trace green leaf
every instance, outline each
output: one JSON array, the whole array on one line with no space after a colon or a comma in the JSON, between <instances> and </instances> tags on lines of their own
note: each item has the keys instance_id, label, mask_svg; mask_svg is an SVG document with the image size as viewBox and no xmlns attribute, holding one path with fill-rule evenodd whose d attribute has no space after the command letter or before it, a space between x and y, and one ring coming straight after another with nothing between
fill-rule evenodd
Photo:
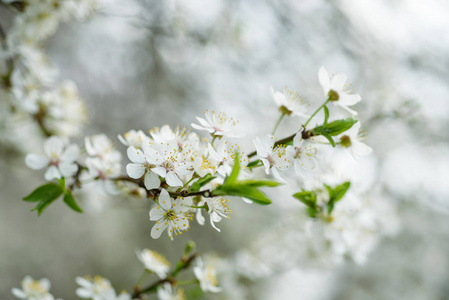
<instances>
[{"instance_id":1,"label":"green leaf","mask_svg":"<svg viewBox=\"0 0 449 300\"><path fill-rule=\"evenodd\" d=\"M282 183L276 181L266 180L241 180L243 181L238 181L239 184L247 185L253 187L276 187L280 185L282 185Z\"/></svg>"},{"instance_id":2,"label":"green leaf","mask_svg":"<svg viewBox=\"0 0 449 300\"><path fill-rule=\"evenodd\" d=\"M330 123L324 124L320 126L318 126L310 131L316 135L322 135L326 137L325 135L334 136L338 135L346 131L352 127L357 121L357 120L351 117L349 118L334 121Z\"/></svg>"},{"instance_id":3,"label":"green leaf","mask_svg":"<svg viewBox=\"0 0 449 300\"><path fill-rule=\"evenodd\" d=\"M32 209L32 211L38 210L38 216L40 216L45 209L61 195L59 194L58 196L54 198L41 201L37 206Z\"/></svg>"},{"instance_id":4,"label":"green leaf","mask_svg":"<svg viewBox=\"0 0 449 300\"><path fill-rule=\"evenodd\" d=\"M247 167L249 168L253 168L259 165L260 161L258 158L257 160L255 160L251 162L248 163Z\"/></svg>"},{"instance_id":5,"label":"green leaf","mask_svg":"<svg viewBox=\"0 0 449 300\"><path fill-rule=\"evenodd\" d=\"M304 191L296 193L293 196L309 207L316 207L316 193L313 191Z\"/></svg>"},{"instance_id":6,"label":"green leaf","mask_svg":"<svg viewBox=\"0 0 449 300\"><path fill-rule=\"evenodd\" d=\"M326 189L328 190L329 196L329 201L327 205L328 209L328 214L330 215L333 210L335 203L342 199L346 193L350 186L350 182L346 182L340 185L339 185L332 189L330 186L325 185Z\"/></svg>"},{"instance_id":7,"label":"green leaf","mask_svg":"<svg viewBox=\"0 0 449 300\"><path fill-rule=\"evenodd\" d=\"M227 183L231 184L235 182L236 182L237 179L240 171L240 167L239 154L237 151L235 154L234 163L234 165L230 175L226 177L224 182Z\"/></svg>"},{"instance_id":8,"label":"green leaf","mask_svg":"<svg viewBox=\"0 0 449 300\"><path fill-rule=\"evenodd\" d=\"M67 191L66 190L65 182L65 178L63 176L60 180L59 178L58 181L60 184L60 186L63 192Z\"/></svg>"},{"instance_id":9,"label":"green leaf","mask_svg":"<svg viewBox=\"0 0 449 300\"><path fill-rule=\"evenodd\" d=\"M333 147L335 147L335 143L332 137L329 135L325 133L321 133L321 135L327 139L330 143L332 146Z\"/></svg>"},{"instance_id":10,"label":"green leaf","mask_svg":"<svg viewBox=\"0 0 449 300\"><path fill-rule=\"evenodd\" d=\"M258 204L263 205L271 204L272 202L263 192L254 187L243 184L238 183L234 184L227 184L220 186L215 190L211 193L216 196L226 196L224 195L244 197L251 200Z\"/></svg>"},{"instance_id":11,"label":"green leaf","mask_svg":"<svg viewBox=\"0 0 449 300\"><path fill-rule=\"evenodd\" d=\"M206 174L206 175L201 178L200 178L195 182L194 182L190 188L193 191L199 191L201 187L202 187L217 177L210 175L212 174Z\"/></svg>"},{"instance_id":12,"label":"green leaf","mask_svg":"<svg viewBox=\"0 0 449 300\"><path fill-rule=\"evenodd\" d=\"M60 196L63 192L59 184L53 183L49 183L44 185L43 185L34 190L31 194L23 198L24 201L31 202L45 201L51 199L55 199Z\"/></svg>"},{"instance_id":13,"label":"green leaf","mask_svg":"<svg viewBox=\"0 0 449 300\"><path fill-rule=\"evenodd\" d=\"M69 190L64 196L64 197L63 201L71 208L75 211L81 213L84 211L79 207L74 198L71 192Z\"/></svg>"},{"instance_id":14,"label":"green leaf","mask_svg":"<svg viewBox=\"0 0 449 300\"><path fill-rule=\"evenodd\" d=\"M326 105L324 106L323 107L325 117L324 120L324 125L326 125L328 121L329 115L329 110Z\"/></svg>"}]
</instances>

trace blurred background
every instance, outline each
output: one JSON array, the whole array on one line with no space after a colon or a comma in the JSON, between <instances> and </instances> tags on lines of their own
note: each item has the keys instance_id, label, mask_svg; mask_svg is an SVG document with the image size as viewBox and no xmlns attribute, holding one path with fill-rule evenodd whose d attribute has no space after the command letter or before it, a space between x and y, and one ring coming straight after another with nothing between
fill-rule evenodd
<instances>
[{"instance_id":1,"label":"blurred background","mask_svg":"<svg viewBox=\"0 0 449 300\"><path fill-rule=\"evenodd\" d=\"M106 133L125 154L116 136L132 129L146 130L166 124L187 126L207 109L223 111L240 121L239 126L251 137L269 132L278 117L269 92L270 85L281 91L285 85L296 91L314 108L323 101L317 75L320 66L325 66L330 73L346 73L362 100L356 107L374 153L360 162L360 177L369 176L376 194L390 202L395 214L396 235L381 237L363 265L350 262L336 265L317 264L305 255L295 259L290 255L302 247L301 240L289 239L292 250L281 261L259 265L236 279L222 274L223 293L215 295L197 295L197 291L187 291L188 298L217 299L449 299L449 135L447 131L449 123L449 41L449 2L442 0L358 0L271 0L183 0L128 0L103 2L93 17L82 23L76 22L61 25L45 46L49 57L60 70L60 76L75 81L89 111L89 123L81 136ZM135 255L135 249L149 248L165 254L172 262L180 257L185 243L191 239L196 241L199 251L234 262L240 268L251 260L241 255L265 238L276 244L275 230L283 230L282 216L288 211L300 214L304 207L287 194L273 195L274 203L269 207L251 206L238 202L232 204L233 219L220 222L221 234L209 226L196 226L173 241L163 238L154 241L149 235L152 224L148 219L149 202L121 199L94 194L84 204L89 213L81 215L74 213L59 202L53 205L39 218L29 211L33 206L20 200L44 181L41 173L29 170L24 163L24 153L1 146L0 184L2 208L0 214L0 299L13 299L9 289L18 286L27 273L35 278L48 277L52 282L52 295L66 299L75 299L75 276L87 274L99 274L110 279L117 290L130 290L140 276L142 268ZM15 16L0 5L0 23L7 30ZM290 121L281 125L279 134L291 135L297 123ZM245 147L252 148L249 137Z\"/></svg>"}]
</instances>

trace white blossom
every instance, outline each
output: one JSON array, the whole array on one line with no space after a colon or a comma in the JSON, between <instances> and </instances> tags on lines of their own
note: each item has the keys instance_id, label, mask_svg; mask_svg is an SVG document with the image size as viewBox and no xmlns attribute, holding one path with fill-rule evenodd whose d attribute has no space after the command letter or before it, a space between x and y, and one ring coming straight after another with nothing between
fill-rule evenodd
<instances>
[{"instance_id":1,"label":"white blossom","mask_svg":"<svg viewBox=\"0 0 449 300\"><path fill-rule=\"evenodd\" d=\"M158 199L158 204L153 207L150 211L150 220L156 222L151 231L151 236L155 239L159 238L163 231L168 228L167 232L169 237L173 240L173 234L182 234L182 231L188 230L189 226L189 221L192 217L189 211L192 204L192 199L189 197L185 198L181 197L174 200L165 189L162 189Z\"/></svg>"},{"instance_id":2,"label":"white blossom","mask_svg":"<svg viewBox=\"0 0 449 300\"><path fill-rule=\"evenodd\" d=\"M35 280L30 276L26 276L22 281L21 286L22 284L22 289L14 288L11 291L14 296L20 299L35 300L54 300L54 297L49 292L51 284L49 280L45 278L39 280Z\"/></svg>"},{"instance_id":3,"label":"white blossom","mask_svg":"<svg viewBox=\"0 0 449 300\"><path fill-rule=\"evenodd\" d=\"M109 280L98 275L93 278L89 277L76 277L75 282L82 287L79 287L76 291L76 295L81 298L85 299L100 300L116 300L116 293Z\"/></svg>"},{"instance_id":4,"label":"white blossom","mask_svg":"<svg viewBox=\"0 0 449 300\"><path fill-rule=\"evenodd\" d=\"M184 294L184 290L181 288L173 289L170 283L165 283L164 285L159 287L157 291L157 295L159 300L186 300L186 298Z\"/></svg>"},{"instance_id":5,"label":"white blossom","mask_svg":"<svg viewBox=\"0 0 449 300\"><path fill-rule=\"evenodd\" d=\"M297 133L293 139L293 145L287 147L287 151L289 158L293 159L296 173L300 176L308 176L310 171L314 170L316 167L316 158L315 156L316 152L316 148L312 146L310 142L302 138L302 130Z\"/></svg>"},{"instance_id":6,"label":"white blossom","mask_svg":"<svg viewBox=\"0 0 449 300\"><path fill-rule=\"evenodd\" d=\"M28 154L25 159L27 166L33 169L38 170L47 167L48 168L45 174L45 179L48 180L59 179L63 177L71 177L77 172L78 166L75 162L79 155L79 147L75 144L67 145L67 141L54 135L45 141L44 146L44 154Z\"/></svg>"},{"instance_id":7,"label":"white blossom","mask_svg":"<svg viewBox=\"0 0 449 300\"><path fill-rule=\"evenodd\" d=\"M194 128L198 130L203 130L207 131L214 136L235 138L242 137L242 135L235 133L235 127L239 121L236 121L232 118L228 118L224 112L217 113L214 111L210 112L206 110L205 115L206 119L200 117L196 117L200 124L200 125L193 123L190 125Z\"/></svg>"},{"instance_id":8,"label":"white blossom","mask_svg":"<svg viewBox=\"0 0 449 300\"><path fill-rule=\"evenodd\" d=\"M132 163L129 163L126 167L127 174L134 179L138 179L144 176L144 182L145 186L148 190L155 189L159 187L161 182L159 176L155 173L151 171L151 167L152 167L146 158L142 150L134 147L135 146L130 146L127 150L127 154Z\"/></svg>"},{"instance_id":9,"label":"white blossom","mask_svg":"<svg viewBox=\"0 0 449 300\"><path fill-rule=\"evenodd\" d=\"M359 134L360 129L361 125L360 121L356 122L351 128L339 136L339 145L345 149L350 154L355 158L358 156L364 156L368 155L372 152L372 148L360 141L365 137Z\"/></svg>"},{"instance_id":10,"label":"white blossom","mask_svg":"<svg viewBox=\"0 0 449 300\"><path fill-rule=\"evenodd\" d=\"M208 264L209 265L205 266L200 258L196 259L197 264L193 269L194 274L200 283L200 285L201 289L205 292L211 292L215 293L221 291L221 287L218 287L218 282L216 278L216 272L212 265Z\"/></svg>"},{"instance_id":11,"label":"white blossom","mask_svg":"<svg viewBox=\"0 0 449 300\"><path fill-rule=\"evenodd\" d=\"M319 81L323 89L325 96L331 98L331 102L336 106L339 106L346 110L352 114L357 116L357 112L347 107L352 106L356 104L361 101L361 97L356 94L351 94L351 91L347 89L346 80L347 80L347 76L343 74L338 74L332 77L330 77L325 68L321 67L319 71Z\"/></svg>"},{"instance_id":12,"label":"white blossom","mask_svg":"<svg viewBox=\"0 0 449 300\"><path fill-rule=\"evenodd\" d=\"M229 219L230 219L231 210L227 204L230 200L222 197L215 197L213 198L207 198L206 203L208 208L207 212L209 213L211 226L214 228L220 233L220 229L216 227L215 222L219 222L221 221L223 217Z\"/></svg>"},{"instance_id":13,"label":"white blossom","mask_svg":"<svg viewBox=\"0 0 449 300\"><path fill-rule=\"evenodd\" d=\"M266 174L269 174L270 170L275 178L282 182L286 181L280 176L279 171L287 171L292 164L290 159L287 154L286 148L284 145L280 145L274 146L275 142L275 138L270 135L266 135L261 141L258 137L253 141L257 151L257 156L260 158L264 165Z\"/></svg>"},{"instance_id":14,"label":"white blossom","mask_svg":"<svg viewBox=\"0 0 449 300\"><path fill-rule=\"evenodd\" d=\"M126 132L123 136L119 135L118 134L118 138L123 145L128 146L133 146L136 148L142 148L150 142L152 140L141 130L137 130L139 131L133 130Z\"/></svg>"},{"instance_id":15,"label":"white blossom","mask_svg":"<svg viewBox=\"0 0 449 300\"><path fill-rule=\"evenodd\" d=\"M306 117L310 117L306 114L307 108L304 103L300 96L295 92L289 90L285 87L283 92L276 91L271 87L270 89L272 98L278 107L280 112L289 115L299 116Z\"/></svg>"},{"instance_id":16,"label":"white blossom","mask_svg":"<svg viewBox=\"0 0 449 300\"><path fill-rule=\"evenodd\" d=\"M158 144L152 144L144 149L146 160L154 166L151 171L164 178L169 186L176 187L184 186L180 178L187 177L189 180L193 172L193 164L187 158L191 157L186 153L181 153L178 146L173 142L162 142Z\"/></svg>"},{"instance_id":17,"label":"white blossom","mask_svg":"<svg viewBox=\"0 0 449 300\"><path fill-rule=\"evenodd\" d=\"M142 251L137 251L136 253L138 258L143 264L146 269L158 275L161 279L167 276L170 269L170 263L166 260L164 256L155 251L147 249L143 249Z\"/></svg>"}]
</instances>

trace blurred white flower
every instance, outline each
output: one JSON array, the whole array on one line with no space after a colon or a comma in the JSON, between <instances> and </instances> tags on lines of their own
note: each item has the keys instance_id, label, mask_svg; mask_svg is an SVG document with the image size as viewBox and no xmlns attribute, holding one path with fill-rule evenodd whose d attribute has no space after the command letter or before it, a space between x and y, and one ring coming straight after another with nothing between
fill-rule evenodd
<instances>
[{"instance_id":1,"label":"blurred white flower","mask_svg":"<svg viewBox=\"0 0 449 300\"><path fill-rule=\"evenodd\" d=\"M173 239L173 233L180 234L189 228L189 220L193 219L189 212L193 200L189 197L186 198L182 197L174 200L165 189L162 189L158 199L158 204L153 207L150 211L150 220L156 222L151 231L151 236L155 239L159 238L163 231L168 228L167 232L170 239Z\"/></svg>"},{"instance_id":2,"label":"blurred white flower","mask_svg":"<svg viewBox=\"0 0 449 300\"><path fill-rule=\"evenodd\" d=\"M197 279L199 280L201 289L205 292L211 292L215 293L221 291L221 287L218 287L218 282L216 278L216 272L212 265L210 265L204 266L202 261L199 257L196 261L197 265L193 269L194 274Z\"/></svg>"},{"instance_id":3,"label":"blurred white flower","mask_svg":"<svg viewBox=\"0 0 449 300\"><path fill-rule=\"evenodd\" d=\"M184 290L180 288L175 289L173 288L172 287L170 283L166 283L161 287L159 287L157 291L157 295L159 300L186 300L186 298L184 294Z\"/></svg>"},{"instance_id":4,"label":"blurred white flower","mask_svg":"<svg viewBox=\"0 0 449 300\"><path fill-rule=\"evenodd\" d=\"M308 176L310 171L314 170L316 167L316 159L315 155L317 149L311 146L310 142L306 141L302 138L302 128L295 136L293 140L293 146L287 146L287 156L294 160L294 164L297 175L302 176Z\"/></svg>"},{"instance_id":5,"label":"blurred white flower","mask_svg":"<svg viewBox=\"0 0 449 300\"><path fill-rule=\"evenodd\" d=\"M342 134L339 138L340 142L337 144L342 147L346 150L355 158L358 156L364 156L368 155L372 153L372 148L366 145L366 144L360 141L364 139L364 136L359 133L361 126L360 121L356 122L351 128Z\"/></svg>"},{"instance_id":6,"label":"blurred white flower","mask_svg":"<svg viewBox=\"0 0 449 300\"><path fill-rule=\"evenodd\" d=\"M56 136L53 136L46 140L44 144L44 154L28 154L25 159L26 165L31 168L37 170L47 167L48 168L45 174L45 179L49 181L55 179L59 179L62 177L71 177L77 172L78 166L75 162L79 155L79 147L75 144L67 145L67 141Z\"/></svg>"},{"instance_id":7,"label":"blurred white flower","mask_svg":"<svg viewBox=\"0 0 449 300\"><path fill-rule=\"evenodd\" d=\"M142 130L138 130L138 131L135 130L131 130L127 132L122 136L118 134L118 138L123 145L128 146L133 146L137 148L142 148L150 142L151 140Z\"/></svg>"},{"instance_id":8,"label":"blurred white flower","mask_svg":"<svg viewBox=\"0 0 449 300\"><path fill-rule=\"evenodd\" d=\"M54 300L54 297L49 292L51 284L49 280L45 278L39 280L35 280L30 276L26 276L22 281L21 286L22 284L22 289L14 288L11 291L13 295L20 299L35 300Z\"/></svg>"},{"instance_id":9,"label":"blurred white flower","mask_svg":"<svg viewBox=\"0 0 449 300\"><path fill-rule=\"evenodd\" d=\"M166 260L164 256L155 251L147 249L143 249L142 251L137 251L136 253L138 258L143 264L146 269L158 275L161 279L167 276L170 269L170 263Z\"/></svg>"},{"instance_id":10,"label":"blurred white flower","mask_svg":"<svg viewBox=\"0 0 449 300\"><path fill-rule=\"evenodd\" d=\"M87 277L76 277L75 282L81 286L76 291L76 295L81 298L87 299L98 300L116 300L116 293L111 284L109 280L98 275L93 278Z\"/></svg>"},{"instance_id":11,"label":"blurred white flower","mask_svg":"<svg viewBox=\"0 0 449 300\"><path fill-rule=\"evenodd\" d=\"M351 91L347 89L346 82L347 76L343 74L337 74L331 78L324 67L321 67L318 74L319 80L324 92L325 96L331 99L331 101L335 106L339 106L346 110L352 114L357 116L357 112L347 107L352 106L356 104L361 101L361 97L357 94L351 94Z\"/></svg>"},{"instance_id":12,"label":"blurred white flower","mask_svg":"<svg viewBox=\"0 0 449 300\"><path fill-rule=\"evenodd\" d=\"M271 87L270 89L272 97L278 107L280 112L289 116L292 115L297 116L310 117L306 114L307 108L304 103L300 96L295 92L289 90L285 87L283 92L276 91Z\"/></svg>"},{"instance_id":13,"label":"blurred white flower","mask_svg":"<svg viewBox=\"0 0 449 300\"><path fill-rule=\"evenodd\" d=\"M206 121L204 118L196 117L200 124L200 125L193 123L190 125L194 128L198 130L203 130L208 131L211 135L220 137L225 136L225 137L236 138L244 136L236 133L234 131L238 121L236 121L232 118L228 118L224 112L219 113L206 111L205 113Z\"/></svg>"}]
</instances>

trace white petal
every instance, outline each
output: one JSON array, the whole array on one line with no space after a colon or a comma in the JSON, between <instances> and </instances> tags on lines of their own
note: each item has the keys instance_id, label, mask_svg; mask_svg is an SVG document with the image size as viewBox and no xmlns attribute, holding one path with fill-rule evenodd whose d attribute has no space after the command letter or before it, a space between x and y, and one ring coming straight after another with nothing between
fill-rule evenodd
<instances>
[{"instance_id":1,"label":"white petal","mask_svg":"<svg viewBox=\"0 0 449 300\"><path fill-rule=\"evenodd\" d=\"M78 165L74 163L65 163L65 162L59 164L59 169L63 177L70 177L74 175L78 170Z\"/></svg>"},{"instance_id":2,"label":"white petal","mask_svg":"<svg viewBox=\"0 0 449 300\"><path fill-rule=\"evenodd\" d=\"M200 122L201 126L205 127L206 129L211 127L212 123L212 120L211 120L209 115L207 114L206 113L206 117L208 120L207 122L205 119L198 117L195 118Z\"/></svg>"},{"instance_id":3,"label":"white petal","mask_svg":"<svg viewBox=\"0 0 449 300\"><path fill-rule=\"evenodd\" d=\"M356 155L364 156L368 155L372 153L372 148L361 142L357 141L353 141L352 143L353 151Z\"/></svg>"},{"instance_id":4,"label":"white petal","mask_svg":"<svg viewBox=\"0 0 449 300\"><path fill-rule=\"evenodd\" d=\"M159 206L157 205L151 209L149 214L151 222L152 221L156 221L162 219L164 216L165 211Z\"/></svg>"},{"instance_id":5,"label":"white petal","mask_svg":"<svg viewBox=\"0 0 449 300\"><path fill-rule=\"evenodd\" d=\"M205 219L203 215L202 214L202 209L197 209L196 215L196 219L198 223L198 224L203 225L205 224Z\"/></svg>"},{"instance_id":6,"label":"white petal","mask_svg":"<svg viewBox=\"0 0 449 300\"><path fill-rule=\"evenodd\" d=\"M181 181L175 173L170 171L166 174L166 178L165 178L168 185L172 187L182 187L183 185L182 181Z\"/></svg>"},{"instance_id":7,"label":"white petal","mask_svg":"<svg viewBox=\"0 0 449 300\"><path fill-rule=\"evenodd\" d=\"M359 102L361 101L361 99L360 95L356 94L342 94L339 99L338 101L343 105L350 106L354 105Z\"/></svg>"},{"instance_id":8,"label":"white petal","mask_svg":"<svg viewBox=\"0 0 449 300\"><path fill-rule=\"evenodd\" d=\"M331 89L340 93L344 87L344 85L347 79L347 76L344 74L337 74L332 78L331 85Z\"/></svg>"},{"instance_id":9,"label":"white petal","mask_svg":"<svg viewBox=\"0 0 449 300\"><path fill-rule=\"evenodd\" d=\"M82 277L79 276L75 278L76 283L81 286L86 288L90 288L92 284L91 283L90 281Z\"/></svg>"},{"instance_id":10,"label":"white petal","mask_svg":"<svg viewBox=\"0 0 449 300\"><path fill-rule=\"evenodd\" d=\"M155 224L152 228L151 233L151 237L154 239L158 239L162 233L168 226L166 222L162 222L162 221L160 222Z\"/></svg>"},{"instance_id":11,"label":"white petal","mask_svg":"<svg viewBox=\"0 0 449 300\"><path fill-rule=\"evenodd\" d=\"M253 141L254 144L256 148L257 154L258 156L263 157L267 157L268 153L266 149L264 147L261 141L257 136Z\"/></svg>"},{"instance_id":12,"label":"white petal","mask_svg":"<svg viewBox=\"0 0 449 300\"><path fill-rule=\"evenodd\" d=\"M221 157L215 150L209 142L208 146L208 150L211 157L218 162L222 162L224 158L225 157Z\"/></svg>"},{"instance_id":13,"label":"white petal","mask_svg":"<svg viewBox=\"0 0 449 300\"><path fill-rule=\"evenodd\" d=\"M128 175L129 176L134 179L138 179L142 177L144 175L145 171L145 167L141 164L135 163L137 164L131 163L126 165L126 171Z\"/></svg>"},{"instance_id":14,"label":"white petal","mask_svg":"<svg viewBox=\"0 0 449 300\"><path fill-rule=\"evenodd\" d=\"M120 135L117 136L119 140L122 144L126 146L130 146L128 142Z\"/></svg>"},{"instance_id":15,"label":"white petal","mask_svg":"<svg viewBox=\"0 0 449 300\"><path fill-rule=\"evenodd\" d=\"M166 173L167 173L165 168L161 167L154 167L156 168L152 168L151 171L152 171L158 175L165 178L166 177Z\"/></svg>"},{"instance_id":16,"label":"white petal","mask_svg":"<svg viewBox=\"0 0 449 300\"><path fill-rule=\"evenodd\" d=\"M19 289L15 288L14 287L11 291L13 295L17 297L22 299L26 299L27 297L25 292Z\"/></svg>"},{"instance_id":17,"label":"white petal","mask_svg":"<svg viewBox=\"0 0 449 300\"><path fill-rule=\"evenodd\" d=\"M58 137L54 136L52 136L45 142L44 147L44 152L48 155L46 156L50 157L53 155L51 154L56 154L59 158L62 154L62 153L64 146L63 140Z\"/></svg>"},{"instance_id":18,"label":"white petal","mask_svg":"<svg viewBox=\"0 0 449 300\"><path fill-rule=\"evenodd\" d=\"M59 179L61 178L61 174L57 167L55 166L50 166L46 172L44 176L47 181L50 181L54 179Z\"/></svg>"},{"instance_id":19,"label":"white petal","mask_svg":"<svg viewBox=\"0 0 449 300\"><path fill-rule=\"evenodd\" d=\"M88 299L92 297L92 292L89 291L83 288L79 288L77 289L76 290L76 295L81 298Z\"/></svg>"},{"instance_id":20,"label":"white petal","mask_svg":"<svg viewBox=\"0 0 449 300\"><path fill-rule=\"evenodd\" d=\"M210 215L210 220L211 226L219 232L221 232L221 230L215 226L214 222L218 222L221 221L222 218L215 212L212 212Z\"/></svg>"},{"instance_id":21,"label":"white petal","mask_svg":"<svg viewBox=\"0 0 449 300\"><path fill-rule=\"evenodd\" d=\"M134 146L130 146L129 148L128 146L127 152L128 158L134 163L138 163L143 164L146 162L144 154L142 150L140 149L135 148Z\"/></svg>"},{"instance_id":22,"label":"white petal","mask_svg":"<svg viewBox=\"0 0 449 300\"><path fill-rule=\"evenodd\" d=\"M28 167L35 170L38 170L43 168L49 164L49 160L43 155L33 154L28 154L25 159L25 162Z\"/></svg>"},{"instance_id":23,"label":"white petal","mask_svg":"<svg viewBox=\"0 0 449 300\"><path fill-rule=\"evenodd\" d=\"M49 291L51 287L51 283L49 279L45 278L43 278L39 280L39 284L46 290Z\"/></svg>"},{"instance_id":24,"label":"white petal","mask_svg":"<svg viewBox=\"0 0 449 300\"><path fill-rule=\"evenodd\" d=\"M274 168L271 168L272 173L275 178L279 181L283 183L286 183L286 181L281 177L277 168L273 167Z\"/></svg>"},{"instance_id":25,"label":"white petal","mask_svg":"<svg viewBox=\"0 0 449 300\"><path fill-rule=\"evenodd\" d=\"M159 176L155 173L153 172L149 172L145 174L144 181L145 186L147 190L149 190L159 188L161 182Z\"/></svg>"},{"instance_id":26,"label":"white petal","mask_svg":"<svg viewBox=\"0 0 449 300\"><path fill-rule=\"evenodd\" d=\"M158 199L158 202L161 207L166 210L168 210L172 208L172 200L168 192L164 189L162 189Z\"/></svg>"},{"instance_id":27,"label":"white petal","mask_svg":"<svg viewBox=\"0 0 449 300\"><path fill-rule=\"evenodd\" d=\"M330 89L330 79L328 74L325 68L323 67L322 66L319 70L318 76L319 82L323 89L325 95L327 96L328 93Z\"/></svg>"},{"instance_id":28,"label":"white petal","mask_svg":"<svg viewBox=\"0 0 449 300\"><path fill-rule=\"evenodd\" d=\"M75 144L72 144L67 147L61 157L61 160L68 163L73 162L78 158L80 151L79 146Z\"/></svg>"}]
</instances>

